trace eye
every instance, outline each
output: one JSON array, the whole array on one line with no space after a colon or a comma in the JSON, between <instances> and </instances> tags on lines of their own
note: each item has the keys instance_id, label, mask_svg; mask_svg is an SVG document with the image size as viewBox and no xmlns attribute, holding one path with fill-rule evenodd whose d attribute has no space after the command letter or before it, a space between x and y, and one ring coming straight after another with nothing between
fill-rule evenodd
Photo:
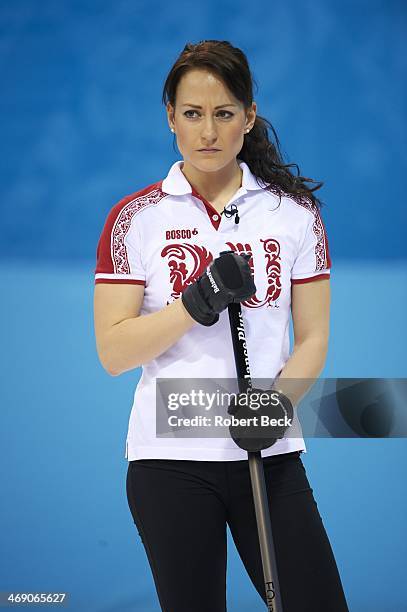
<instances>
[{"instance_id":1,"label":"eye","mask_svg":"<svg viewBox=\"0 0 407 612\"><path fill-rule=\"evenodd\" d=\"M195 113L198 111L192 110L188 110L184 112L184 115L188 117L191 117L187 114L190 113Z\"/></svg>"},{"instance_id":2,"label":"eye","mask_svg":"<svg viewBox=\"0 0 407 612\"><path fill-rule=\"evenodd\" d=\"M221 113L225 113L230 117L234 116L232 115L234 114L229 111L224 110L220 110L218 114ZM229 117L224 117L227 118Z\"/></svg>"},{"instance_id":3,"label":"eye","mask_svg":"<svg viewBox=\"0 0 407 612\"><path fill-rule=\"evenodd\" d=\"M226 113L226 117L224 114L222 118L228 118L233 117L234 114L229 111L223 110L219 110L217 114L218 115L220 115L222 113ZM184 112L184 115L188 118L193 118L187 113L196 113L199 111L193 110L188 110Z\"/></svg>"}]
</instances>

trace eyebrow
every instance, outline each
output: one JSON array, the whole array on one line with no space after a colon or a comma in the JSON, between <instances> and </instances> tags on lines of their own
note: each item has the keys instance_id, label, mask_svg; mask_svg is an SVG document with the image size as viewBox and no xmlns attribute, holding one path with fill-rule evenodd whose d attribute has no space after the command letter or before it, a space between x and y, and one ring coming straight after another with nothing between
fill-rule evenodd
<instances>
[{"instance_id":1,"label":"eyebrow","mask_svg":"<svg viewBox=\"0 0 407 612\"><path fill-rule=\"evenodd\" d=\"M237 105L233 104L225 104L217 106L214 108L217 109L225 107L234 107ZM202 107L203 106L195 105L190 103L186 103L181 106L192 106L190 107L201 109Z\"/></svg>"}]
</instances>

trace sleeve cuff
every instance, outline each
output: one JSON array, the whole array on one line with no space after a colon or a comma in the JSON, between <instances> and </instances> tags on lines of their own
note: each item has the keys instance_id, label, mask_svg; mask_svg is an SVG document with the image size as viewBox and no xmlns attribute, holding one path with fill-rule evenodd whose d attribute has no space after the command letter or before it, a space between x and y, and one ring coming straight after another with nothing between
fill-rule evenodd
<instances>
[{"instance_id":1,"label":"sleeve cuff","mask_svg":"<svg viewBox=\"0 0 407 612\"><path fill-rule=\"evenodd\" d=\"M329 279L330 277L330 271L325 271L325 272L313 275L314 276L306 276L298 278L291 278L291 284L299 284L311 282L316 281L314 280Z\"/></svg>"},{"instance_id":2,"label":"sleeve cuff","mask_svg":"<svg viewBox=\"0 0 407 612\"><path fill-rule=\"evenodd\" d=\"M138 277L134 275L124 274L97 273L95 276L95 284L102 283L122 283L129 284L146 285L145 279Z\"/></svg>"}]
</instances>

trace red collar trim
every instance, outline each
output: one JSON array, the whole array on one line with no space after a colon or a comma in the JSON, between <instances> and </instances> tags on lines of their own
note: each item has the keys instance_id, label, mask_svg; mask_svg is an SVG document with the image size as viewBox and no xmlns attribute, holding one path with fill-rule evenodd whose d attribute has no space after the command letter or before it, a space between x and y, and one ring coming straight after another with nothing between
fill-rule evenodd
<instances>
[{"instance_id":1,"label":"red collar trim","mask_svg":"<svg viewBox=\"0 0 407 612\"><path fill-rule=\"evenodd\" d=\"M192 196L198 198L202 201L204 205L210 221L213 227L218 230L220 224L221 218L221 214L215 210L209 201L208 201L196 191L194 187L190 186L192 187Z\"/></svg>"}]
</instances>

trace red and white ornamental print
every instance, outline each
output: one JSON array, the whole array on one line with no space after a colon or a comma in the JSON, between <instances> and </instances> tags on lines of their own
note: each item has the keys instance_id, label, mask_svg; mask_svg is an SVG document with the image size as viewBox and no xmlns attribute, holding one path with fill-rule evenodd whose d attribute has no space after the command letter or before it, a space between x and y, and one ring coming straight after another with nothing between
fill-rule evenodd
<instances>
[{"instance_id":1,"label":"red and white ornamental print","mask_svg":"<svg viewBox=\"0 0 407 612\"><path fill-rule=\"evenodd\" d=\"M125 239L130 227L134 216L146 207L159 202L165 195L160 189L155 189L147 194L139 197L131 201L123 207L114 224L111 234L111 254L115 274L129 274L130 270L125 243Z\"/></svg>"},{"instance_id":2,"label":"red and white ornamental print","mask_svg":"<svg viewBox=\"0 0 407 612\"><path fill-rule=\"evenodd\" d=\"M205 247L187 243L167 245L161 252L161 256L166 259L169 270L169 279L172 286L171 299L178 299L186 287L196 281L203 273L214 257ZM249 308L258 308L264 306L272 306L281 293L281 271L280 246L277 240L269 238L261 240L264 252L264 260L268 282L268 286L265 297L261 299L256 294L241 304ZM254 277L253 249L249 243L238 243L226 242L228 249L241 255L250 254L249 266Z\"/></svg>"}]
</instances>

